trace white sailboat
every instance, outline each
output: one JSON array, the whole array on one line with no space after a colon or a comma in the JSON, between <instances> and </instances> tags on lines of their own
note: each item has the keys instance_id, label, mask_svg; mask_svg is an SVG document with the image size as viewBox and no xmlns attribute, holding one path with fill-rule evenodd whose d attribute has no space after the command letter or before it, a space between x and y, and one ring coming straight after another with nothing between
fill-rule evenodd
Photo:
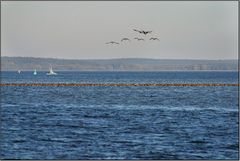
<instances>
[{"instance_id":1,"label":"white sailboat","mask_svg":"<svg viewBox=\"0 0 240 161\"><path fill-rule=\"evenodd\" d=\"M58 74L54 72L51 66L49 69L49 73L46 74L49 75L56 75Z\"/></svg>"},{"instance_id":2,"label":"white sailboat","mask_svg":"<svg viewBox=\"0 0 240 161\"><path fill-rule=\"evenodd\" d=\"M33 74L36 75L37 75L37 73L36 69L35 69Z\"/></svg>"},{"instance_id":3,"label":"white sailboat","mask_svg":"<svg viewBox=\"0 0 240 161\"><path fill-rule=\"evenodd\" d=\"M18 74L22 73L21 72L21 70L18 70Z\"/></svg>"}]
</instances>

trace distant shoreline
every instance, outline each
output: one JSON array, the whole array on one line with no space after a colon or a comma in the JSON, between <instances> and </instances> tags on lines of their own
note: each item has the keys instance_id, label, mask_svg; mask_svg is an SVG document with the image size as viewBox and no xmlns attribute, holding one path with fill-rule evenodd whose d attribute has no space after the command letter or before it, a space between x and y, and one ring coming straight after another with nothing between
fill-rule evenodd
<instances>
[{"instance_id":1,"label":"distant shoreline","mask_svg":"<svg viewBox=\"0 0 240 161\"><path fill-rule=\"evenodd\" d=\"M79 59L66 59L44 58L22 57L1 57L1 71L19 71L17 70L26 71L32 71L36 69L38 71L48 71L51 66L54 71L95 71L124 72L124 71L128 72L132 71L133 72L149 72L172 71L239 71L238 60L209 60L187 59L159 59L131 58L109 59L85 59L87 60Z\"/></svg>"},{"instance_id":2,"label":"distant shoreline","mask_svg":"<svg viewBox=\"0 0 240 161\"><path fill-rule=\"evenodd\" d=\"M67 70L69 71L65 70L56 70L54 71L61 72L120 72L118 73L125 72L237 72L240 70L170 70L154 71L98 71L100 70L92 71L83 71ZM1 70L0 72L18 72L15 70ZM34 72L34 70L21 70L21 72ZM50 72L47 70L38 70L38 72Z\"/></svg>"},{"instance_id":3,"label":"distant shoreline","mask_svg":"<svg viewBox=\"0 0 240 161\"><path fill-rule=\"evenodd\" d=\"M101 61L104 60L102 61L109 60L120 60L131 59L148 60L171 60L188 61L226 61L231 60L235 61L236 60L237 62L238 58L232 59L195 59L189 58L191 59L184 58L186 59L182 59L176 58L178 59L162 58L164 59L158 58L149 58L145 57L147 58L131 57L127 58L127 57L120 58L122 57L114 58L106 58L98 59L94 59L82 58L84 59L76 58L62 58L46 57L36 57L20 56L1 56L1 58L25 58L42 59L46 59L63 60L75 60L92 61L97 61L97 60Z\"/></svg>"},{"instance_id":4,"label":"distant shoreline","mask_svg":"<svg viewBox=\"0 0 240 161\"><path fill-rule=\"evenodd\" d=\"M0 86L57 86L55 87L64 86L100 86L183 86L181 87L188 86L239 86L239 84L215 83L171 83L173 84L165 83L129 83L1 83Z\"/></svg>"}]
</instances>

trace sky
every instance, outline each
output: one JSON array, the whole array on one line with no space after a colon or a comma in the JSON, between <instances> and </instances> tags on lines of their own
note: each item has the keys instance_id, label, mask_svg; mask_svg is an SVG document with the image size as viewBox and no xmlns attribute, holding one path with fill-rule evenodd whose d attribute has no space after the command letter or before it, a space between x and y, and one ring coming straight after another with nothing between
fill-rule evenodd
<instances>
[{"instance_id":1,"label":"sky","mask_svg":"<svg viewBox=\"0 0 240 161\"><path fill-rule=\"evenodd\" d=\"M72 59L99 59L122 58L143 58L166 59L238 59L238 1L232 1L152 1L117 1L113 2L107 1L38 1L1 1L1 56L16 56L39 57L61 58ZM132 30L135 29L152 31L152 33L146 36ZM131 38L131 42L120 42L123 37ZM136 37L145 38L145 42L139 42L133 39ZM105 44L110 41L115 41L121 43L118 45ZM156 37L161 41L150 41L150 37Z\"/></svg>"}]
</instances>

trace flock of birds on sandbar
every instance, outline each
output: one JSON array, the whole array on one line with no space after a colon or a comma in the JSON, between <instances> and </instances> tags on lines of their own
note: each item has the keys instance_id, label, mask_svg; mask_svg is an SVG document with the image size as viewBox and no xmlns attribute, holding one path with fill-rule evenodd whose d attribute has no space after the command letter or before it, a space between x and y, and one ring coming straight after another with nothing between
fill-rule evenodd
<instances>
[{"instance_id":1,"label":"flock of birds on sandbar","mask_svg":"<svg viewBox=\"0 0 240 161\"><path fill-rule=\"evenodd\" d=\"M153 32L151 31L147 31L141 30L133 29L133 31L137 32L142 35L147 36L145 35L150 34ZM106 43L107 44L114 44L119 45L120 43L115 41L111 41ZM145 41L145 39L143 38L135 37L134 40L141 41ZM131 40L130 39L125 37L126 38L122 38L121 41L122 42L126 41L131 42ZM159 39L155 37L152 37L148 40L155 41L159 41Z\"/></svg>"}]
</instances>

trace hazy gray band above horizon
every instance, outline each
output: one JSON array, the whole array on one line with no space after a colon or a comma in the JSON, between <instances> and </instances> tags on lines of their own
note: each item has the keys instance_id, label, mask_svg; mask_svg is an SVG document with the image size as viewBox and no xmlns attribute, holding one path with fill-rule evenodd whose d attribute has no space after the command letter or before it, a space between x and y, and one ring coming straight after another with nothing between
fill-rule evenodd
<instances>
[{"instance_id":1,"label":"hazy gray band above horizon","mask_svg":"<svg viewBox=\"0 0 240 161\"><path fill-rule=\"evenodd\" d=\"M102 1L98 2L74 1L18 1L3 1L1 4L1 52L2 56L15 56L46 57L76 59L99 59L122 58L145 58L168 59L238 59L238 1L180 1L178 2L174 1L168 2L164 1L154 2L141 1L137 2L129 1L130 2L122 1L112 2ZM132 29L152 31L153 33L145 35L137 33ZM150 37L157 37L160 41L150 41ZM105 44L111 41L115 41L120 43L119 45L115 44ZM135 37L143 38L147 41L136 41ZM128 38L132 41L125 41L121 42L121 38Z\"/></svg>"}]
</instances>

